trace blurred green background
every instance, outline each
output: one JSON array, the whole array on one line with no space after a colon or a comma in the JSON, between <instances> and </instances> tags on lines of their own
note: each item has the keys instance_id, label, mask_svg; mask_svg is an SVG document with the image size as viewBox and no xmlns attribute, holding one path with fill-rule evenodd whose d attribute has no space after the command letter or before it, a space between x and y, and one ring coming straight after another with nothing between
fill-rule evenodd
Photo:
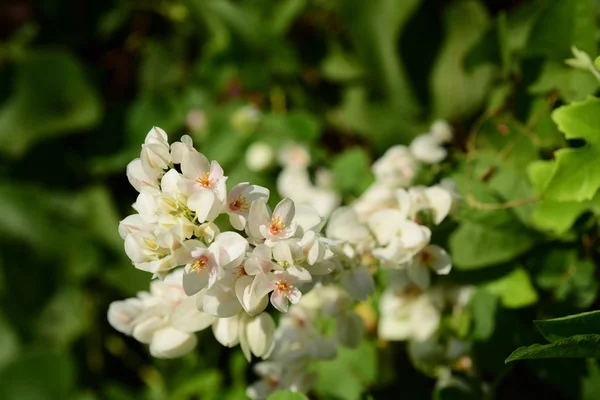
<instances>
[{"instance_id":1,"label":"blurred green background","mask_svg":"<svg viewBox=\"0 0 600 400\"><path fill-rule=\"evenodd\" d=\"M579 0L238 0L127 0L95 1L65 0L3 0L0 5L0 399L240 399L253 375L238 351L221 348L208 332L201 332L198 351L180 360L153 360L143 345L112 330L105 319L108 304L148 288L149 276L132 268L117 232L118 221L129 214L137 193L128 185L124 166L137 155L147 131L155 124L168 132L172 141L189 132L199 150L222 164L231 182L246 180L274 188L278 168L250 172L244 161L244 150L257 139L278 147L291 140L309 147L314 164L332 167L336 186L348 201L361 193L371 180L369 164L393 144L407 143L437 118L449 119L455 130L454 148L458 154L465 150L468 127L484 112L506 106L523 122L549 98L559 102L581 99L597 90L598 83L591 74L565 66L572 43L595 58L598 35L596 2ZM475 345L483 366L480 378L497 398L572 399L598 395L585 363L567 361L503 366L502 361L516 345L531 342L531 328L524 325L540 314L532 307L519 310L498 310L495 333ZM430 398L436 381L416 371L401 348L392 364L383 364L376 385L374 371L367 372L373 398ZM567 313L593 307L597 289L593 267L574 290L581 296L558 305ZM545 112L538 123L547 151L564 144ZM260 120L252 119L250 105L262 111Z\"/></svg>"}]
</instances>

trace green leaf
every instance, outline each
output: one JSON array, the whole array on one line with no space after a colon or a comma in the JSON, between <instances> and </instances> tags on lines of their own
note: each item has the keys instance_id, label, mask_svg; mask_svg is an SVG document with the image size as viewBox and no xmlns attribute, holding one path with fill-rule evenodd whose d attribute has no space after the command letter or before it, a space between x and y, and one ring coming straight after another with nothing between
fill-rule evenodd
<instances>
[{"instance_id":1,"label":"green leaf","mask_svg":"<svg viewBox=\"0 0 600 400\"><path fill-rule=\"evenodd\" d=\"M555 342L562 340L574 335L591 334L597 334L600 330L600 311L592 311L574 315L546 320L540 320L534 321L537 328L548 341Z\"/></svg>"},{"instance_id":2,"label":"green leaf","mask_svg":"<svg viewBox=\"0 0 600 400\"><path fill-rule=\"evenodd\" d=\"M359 79L364 74L364 70L358 61L351 55L344 52L340 45L332 42L327 57L321 62L321 69L325 77L334 81L345 81Z\"/></svg>"},{"instance_id":3,"label":"green leaf","mask_svg":"<svg viewBox=\"0 0 600 400\"><path fill-rule=\"evenodd\" d=\"M19 353L21 349L21 346L19 338L17 334L4 316L0 313L0 370L7 364L13 360Z\"/></svg>"},{"instance_id":4,"label":"green leaf","mask_svg":"<svg viewBox=\"0 0 600 400\"><path fill-rule=\"evenodd\" d=\"M28 355L15 360L0 371L0 397L4 400L21 400L26 399L30 400L61 399L68 399L75 382L75 369L72 361L66 354L53 352L41 352Z\"/></svg>"},{"instance_id":5,"label":"green leaf","mask_svg":"<svg viewBox=\"0 0 600 400\"><path fill-rule=\"evenodd\" d=\"M528 306L537 302L538 298L537 293L534 288L526 271L522 268L516 268L510 273L504 276L499 279L484 285L485 289L498 296L503 306L507 308L519 308Z\"/></svg>"},{"instance_id":6,"label":"green leaf","mask_svg":"<svg viewBox=\"0 0 600 400\"><path fill-rule=\"evenodd\" d=\"M99 122L102 112L100 100L96 91L88 82L81 67L76 59L66 52L45 50L29 54L16 65L16 75L12 94L0 109L0 151L17 157L39 141L58 136L75 133L92 127Z\"/></svg>"},{"instance_id":7,"label":"green leaf","mask_svg":"<svg viewBox=\"0 0 600 400\"><path fill-rule=\"evenodd\" d=\"M571 1L548 1L540 4L543 10L532 30L526 51L528 56L543 56L562 61L570 56L570 47L574 45L589 54L596 54L595 35L594 4L593 0L573 0Z\"/></svg>"},{"instance_id":8,"label":"green leaf","mask_svg":"<svg viewBox=\"0 0 600 400\"><path fill-rule=\"evenodd\" d=\"M485 7L478 2L470 1L455 1L444 9L443 20L446 33L445 39L432 71L430 82L433 104L433 115L439 118L451 119L458 116L468 115L481 106L488 93L493 73L493 67L489 65L482 65L468 72L463 68L463 60L471 48L485 33L489 20Z\"/></svg>"},{"instance_id":9,"label":"green leaf","mask_svg":"<svg viewBox=\"0 0 600 400\"><path fill-rule=\"evenodd\" d=\"M563 202L541 198L531 216L531 221L534 226L542 230L548 230L556 233L561 234L569 230L577 218L586 210L590 207L589 202ZM528 166L527 171L530 180L538 195L543 193L554 172L556 165L555 161L548 161L538 160L533 162Z\"/></svg>"},{"instance_id":10,"label":"green leaf","mask_svg":"<svg viewBox=\"0 0 600 400\"><path fill-rule=\"evenodd\" d=\"M363 341L359 347L355 349L350 349L343 347L338 348L338 355L336 359L329 361L323 361L319 362L316 369L317 375L317 380L315 386L315 392L322 396L334 396L342 400L358 400L367 387L375 382L377 375L377 356L373 343Z\"/></svg>"},{"instance_id":11,"label":"green leaf","mask_svg":"<svg viewBox=\"0 0 600 400\"><path fill-rule=\"evenodd\" d=\"M506 359L506 363L517 360L528 359L566 358L600 358L600 334L589 334L587 335L577 335L548 344L543 345L537 344L526 347L521 347L517 349Z\"/></svg>"},{"instance_id":12,"label":"green leaf","mask_svg":"<svg viewBox=\"0 0 600 400\"><path fill-rule=\"evenodd\" d=\"M598 129L600 125L600 99L590 98L585 101L563 106L554 111L553 118L567 139L586 139L586 144L580 148L567 148L559 150L555 153L556 157L556 167L553 175L548 183L544 194L545 198L560 201L580 201L592 199L600 187L600 135Z\"/></svg>"},{"instance_id":13,"label":"green leaf","mask_svg":"<svg viewBox=\"0 0 600 400\"><path fill-rule=\"evenodd\" d=\"M40 317L36 322L36 326L38 335L51 344L66 347L85 333L89 325L88 314L86 307L86 300L83 292L74 288L67 287L56 294L45 307Z\"/></svg>"},{"instance_id":14,"label":"green leaf","mask_svg":"<svg viewBox=\"0 0 600 400\"><path fill-rule=\"evenodd\" d=\"M499 301L498 296L483 288L478 288L469 302L469 308L471 312L473 321L472 336L474 340L487 340L493 333L495 329L496 313Z\"/></svg>"},{"instance_id":15,"label":"green leaf","mask_svg":"<svg viewBox=\"0 0 600 400\"><path fill-rule=\"evenodd\" d=\"M551 290L556 301L572 305L578 308L586 308L590 306L596 298L598 289L598 283L595 277L595 272L596 268L594 264L591 260L581 260L576 250L572 249L567 250L558 248L550 251L545 251L538 257L533 257L531 261L533 265L537 267L538 271L535 278L537 285L546 290Z\"/></svg>"},{"instance_id":16,"label":"green leaf","mask_svg":"<svg viewBox=\"0 0 600 400\"><path fill-rule=\"evenodd\" d=\"M507 228L498 228L473 222L464 221L454 233L450 237L450 252L453 257L453 263L457 269L475 269L502 263L509 261L518 256L524 253L532 247L534 243L533 236L524 229L518 229L511 230Z\"/></svg>"},{"instance_id":17,"label":"green leaf","mask_svg":"<svg viewBox=\"0 0 600 400\"><path fill-rule=\"evenodd\" d=\"M562 62L549 60L544 65L536 81L528 87L528 91L533 94L540 95L544 95L552 92L558 90L562 99L567 102L580 101L584 100L587 96L595 93L600 86L597 79L588 71L573 68L566 65Z\"/></svg>"},{"instance_id":18,"label":"green leaf","mask_svg":"<svg viewBox=\"0 0 600 400\"><path fill-rule=\"evenodd\" d=\"M355 195L359 195L373 182L373 177L370 172L370 160L369 156L364 149L357 147L346 150L332 160L332 170L337 184L342 191L349 192Z\"/></svg>"},{"instance_id":19,"label":"green leaf","mask_svg":"<svg viewBox=\"0 0 600 400\"><path fill-rule=\"evenodd\" d=\"M397 47L403 27L417 8L421 0L407 0L403 1L387 0L376 0L378 1L341 2L342 13L351 38L365 68L371 75L379 90L384 93L399 115L403 117L410 117L416 115L420 108L413 90L398 53Z\"/></svg>"},{"instance_id":20,"label":"green leaf","mask_svg":"<svg viewBox=\"0 0 600 400\"><path fill-rule=\"evenodd\" d=\"M271 395L266 399L269 400L308 400L308 398L304 395L300 393L289 391L280 391Z\"/></svg>"}]
</instances>

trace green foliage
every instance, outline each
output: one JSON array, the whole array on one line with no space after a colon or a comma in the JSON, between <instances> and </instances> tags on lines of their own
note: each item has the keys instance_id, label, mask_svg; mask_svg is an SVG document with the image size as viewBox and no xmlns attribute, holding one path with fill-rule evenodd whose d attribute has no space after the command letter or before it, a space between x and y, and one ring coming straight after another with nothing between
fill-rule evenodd
<instances>
[{"instance_id":1,"label":"green foliage","mask_svg":"<svg viewBox=\"0 0 600 400\"><path fill-rule=\"evenodd\" d=\"M312 159L311 173L326 167L333 177L329 183L347 202L357 198L374 180L369 166L392 145L406 145L439 118L448 119L455 133L446 162L419 170L417 185L449 178L456 184L460 206L435 230L435 243L449 250L455 269L447 276L433 278L446 289L470 287L474 295L463 304L438 295L441 321L435 336L423 342L385 343L376 339L378 312L364 313L368 334L357 349L340 348L338 358L313 366L317 385L307 397L315 400L406 397L440 399L502 397L508 394L547 393L559 387L564 398L597 399L600 374L596 359L562 373L548 361L527 364L527 368L503 369L502 359L518 348L507 360L599 356L600 315L597 310L600 197L600 100L595 97L600 86L596 73L566 64L573 45L590 56L598 70L596 7L594 0L542 0L499 2L488 0L423 1L415 0L330 1L312 0L168 0L156 2L99 2L79 11L52 0L34 8L27 0L0 16L0 399L245 399L245 388L255 379L240 352L219 347L209 332L200 334L198 352L176 361L153 360L145 347L111 329L105 318L109 303L148 289L149 275L130 266L117 230L120 219L129 214L137 193L127 185L124 168L137 155L148 129L159 125L174 139L190 133L197 148L222 164L231 182L248 181L269 187L276 198L277 153L290 142L306 147ZM257 140L271 146L275 159L262 171L251 170L245 161L246 149ZM534 342L532 318L566 316L534 322L549 344L517 348ZM268 399L307 399L299 393L278 392ZM248 105L261 112L255 120L242 114ZM378 307L379 291L366 307Z\"/></svg>"},{"instance_id":2,"label":"green foliage","mask_svg":"<svg viewBox=\"0 0 600 400\"><path fill-rule=\"evenodd\" d=\"M281 391L271 395L266 399L269 400L307 400L308 398L302 394L290 391Z\"/></svg>"},{"instance_id":3,"label":"green foliage","mask_svg":"<svg viewBox=\"0 0 600 400\"><path fill-rule=\"evenodd\" d=\"M582 201L592 199L600 187L600 168L599 157L600 153L596 148L600 143L600 139L596 127L600 121L600 100L592 97L585 101L564 106L556 110L553 114L554 120L567 139L583 139L587 142L580 148L565 148L556 152L556 165L553 175L547 183L544 192L547 198L560 201Z\"/></svg>"},{"instance_id":4,"label":"green foliage","mask_svg":"<svg viewBox=\"0 0 600 400\"><path fill-rule=\"evenodd\" d=\"M564 358L600 358L600 335L596 334L591 334L587 335L575 335L562 340L557 341L544 345L535 344L528 347L521 347L516 350L507 358L506 362L527 359Z\"/></svg>"}]
</instances>

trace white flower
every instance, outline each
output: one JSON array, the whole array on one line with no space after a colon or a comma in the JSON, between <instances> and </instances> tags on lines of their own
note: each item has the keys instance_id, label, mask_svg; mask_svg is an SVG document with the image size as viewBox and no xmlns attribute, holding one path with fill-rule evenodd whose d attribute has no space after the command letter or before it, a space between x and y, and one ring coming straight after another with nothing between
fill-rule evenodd
<instances>
[{"instance_id":1,"label":"white flower","mask_svg":"<svg viewBox=\"0 0 600 400\"><path fill-rule=\"evenodd\" d=\"M280 390L289 390L296 392L304 393L308 391L313 383L314 377L307 372L307 362L303 362L296 365L291 365L277 362L265 361L256 364L254 367L256 374L263 379L253 384L247 389L246 394L251 400L264 400L271 394Z\"/></svg>"},{"instance_id":2,"label":"white flower","mask_svg":"<svg viewBox=\"0 0 600 400\"><path fill-rule=\"evenodd\" d=\"M425 289L429 287L430 281L430 272L432 271L439 275L447 275L450 271L452 266L450 257L446 251L440 247L435 245L428 245L417 254L416 255L407 266L407 272L412 281L416 283L421 289Z\"/></svg>"},{"instance_id":3,"label":"white flower","mask_svg":"<svg viewBox=\"0 0 600 400\"><path fill-rule=\"evenodd\" d=\"M240 314L235 315L230 317L224 318L217 318L212 327L213 333L218 342L227 347L233 347L239 344L239 324Z\"/></svg>"},{"instance_id":4,"label":"white flower","mask_svg":"<svg viewBox=\"0 0 600 400\"><path fill-rule=\"evenodd\" d=\"M132 261L136 268L144 271L151 272L155 275L162 278L169 270L179 265L178 258L181 252L185 250L175 236L168 232L163 232L157 236L153 233L145 232L139 235L130 234L125 237L125 252Z\"/></svg>"},{"instance_id":5,"label":"white flower","mask_svg":"<svg viewBox=\"0 0 600 400\"><path fill-rule=\"evenodd\" d=\"M307 168L289 167L285 167L278 176L277 181L277 188L280 195L292 199L296 204L307 205L316 209L321 216L326 217L340 204L341 199L339 193L330 187L326 187L316 186L312 184Z\"/></svg>"},{"instance_id":6,"label":"white flower","mask_svg":"<svg viewBox=\"0 0 600 400\"><path fill-rule=\"evenodd\" d=\"M256 128L261 119L262 115L260 110L255 105L249 104L239 108L239 109L235 111L231 117L230 122L233 128L240 132L244 134L248 134L253 132Z\"/></svg>"},{"instance_id":7,"label":"white flower","mask_svg":"<svg viewBox=\"0 0 600 400\"><path fill-rule=\"evenodd\" d=\"M108 310L108 320L111 326L112 326L117 330L127 335L131 335L137 319L141 314L144 308L142 302L136 298L131 298L123 301L116 301L111 303Z\"/></svg>"},{"instance_id":8,"label":"white flower","mask_svg":"<svg viewBox=\"0 0 600 400\"><path fill-rule=\"evenodd\" d=\"M452 128L448 122L444 120L437 120L433 122L430 128L431 133L439 142L444 143L452 141L453 135Z\"/></svg>"},{"instance_id":9,"label":"white flower","mask_svg":"<svg viewBox=\"0 0 600 400\"><path fill-rule=\"evenodd\" d=\"M161 176L166 168L167 169L171 160L170 155L170 150L166 133L161 129L157 127L153 127L148 133L144 142L140 156L142 166L147 176L151 178L157 178Z\"/></svg>"},{"instance_id":10,"label":"white flower","mask_svg":"<svg viewBox=\"0 0 600 400\"><path fill-rule=\"evenodd\" d=\"M380 301L380 317L378 327L378 334L380 338L387 340L401 340L415 339L420 341L425 340L433 335L439 326L441 318L440 312L436 306L433 298L412 284L406 275L405 271L393 271L396 275L398 282L393 283L382 295Z\"/></svg>"},{"instance_id":11,"label":"white flower","mask_svg":"<svg viewBox=\"0 0 600 400\"><path fill-rule=\"evenodd\" d=\"M145 171L140 158L136 158L127 165L126 172L127 177L131 185L139 192L146 187L158 189L158 177L153 176L149 176Z\"/></svg>"},{"instance_id":12,"label":"white flower","mask_svg":"<svg viewBox=\"0 0 600 400\"><path fill-rule=\"evenodd\" d=\"M410 144L410 150L416 159L427 164L435 164L440 162L447 157L447 150L442 145L442 143L432 134L428 133L426 134L422 134L416 137Z\"/></svg>"},{"instance_id":13,"label":"white flower","mask_svg":"<svg viewBox=\"0 0 600 400\"><path fill-rule=\"evenodd\" d=\"M253 201L257 199L263 199L267 201L269 197L269 190L263 187L255 185L251 185L245 182L234 186L230 192L227 199L226 212L229 216L229 220L231 224L235 229L240 230L244 229L248 218L250 206Z\"/></svg>"},{"instance_id":14,"label":"white flower","mask_svg":"<svg viewBox=\"0 0 600 400\"><path fill-rule=\"evenodd\" d=\"M400 264L407 262L419 251L428 244L432 232L426 227L405 219L405 215L402 211L389 209L380 211L371 216L368 222L369 227L376 238L378 243L378 247L374 249L373 254L379 258L393 263Z\"/></svg>"},{"instance_id":15,"label":"white flower","mask_svg":"<svg viewBox=\"0 0 600 400\"><path fill-rule=\"evenodd\" d=\"M211 288L215 283L221 271L239 266L243 259L248 245L247 241L240 235L234 232L224 232L217 235L213 243L207 248L204 243L197 240L190 240L184 243L189 252L185 255L183 255L179 258L180 263L186 263L185 272L183 276L183 286L186 293L190 296L205 288Z\"/></svg>"},{"instance_id":16,"label":"white flower","mask_svg":"<svg viewBox=\"0 0 600 400\"><path fill-rule=\"evenodd\" d=\"M397 189L396 194L399 207L405 217L415 220L418 218L418 214L422 211L429 211L433 213L433 222L438 225L449 213L452 207L453 201L452 193L447 189L439 185L429 187L419 186L412 187L407 190L403 189Z\"/></svg>"},{"instance_id":17,"label":"white flower","mask_svg":"<svg viewBox=\"0 0 600 400\"><path fill-rule=\"evenodd\" d=\"M293 201L289 198L285 198L276 206L272 214L269 212L264 199L257 199L251 203L250 209L247 230L250 237L259 241L266 240L265 243L271 244L279 240L288 239L294 235L296 228L296 222L294 221L295 211L295 206Z\"/></svg>"},{"instance_id":18,"label":"white flower","mask_svg":"<svg viewBox=\"0 0 600 400\"><path fill-rule=\"evenodd\" d=\"M372 169L377 181L388 186L401 187L407 187L411 182L416 174L417 164L413 155L406 146L400 145L390 147L382 157L373 163Z\"/></svg>"},{"instance_id":19,"label":"white flower","mask_svg":"<svg viewBox=\"0 0 600 400\"><path fill-rule=\"evenodd\" d=\"M297 283L303 283L310 282L312 279L309 272L305 269L292 266L283 271L277 271L264 274L257 274L251 289L252 296L257 299L261 299L271 293L270 299L273 306L282 312L287 312L288 306L288 300L293 304L297 304L302 296L301 292L297 287Z\"/></svg>"},{"instance_id":20,"label":"white flower","mask_svg":"<svg viewBox=\"0 0 600 400\"><path fill-rule=\"evenodd\" d=\"M260 172L265 170L269 168L273 163L275 156L273 148L269 144L262 142L257 141L250 145L247 149L245 155L245 161L246 165L250 171Z\"/></svg>"},{"instance_id":21,"label":"white flower","mask_svg":"<svg viewBox=\"0 0 600 400\"><path fill-rule=\"evenodd\" d=\"M366 226L359 221L359 217L357 213L353 208L347 207L340 207L334 211L329 219L326 229L326 236L331 239L336 239L346 241L353 244L357 244L366 241L371 236Z\"/></svg>"},{"instance_id":22,"label":"white flower","mask_svg":"<svg viewBox=\"0 0 600 400\"><path fill-rule=\"evenodd\" d=\"M352 207L358 216L360 221L365 222L374 212L384 209L393 208L397 207L396 192L394 187L380 182L374 182L352 205Z\"/></svg>"},{"instance_id":23,"label":"white flower","mask_svg":"<svg viewBox=\"0 0 600 400\"><path fill-rule=\"evenodd\" d=\"M161 281L152 281L149 293L145 292L140 293L137 298L129 299L123 302L115 302L110 305L108 315L109 323L118 330L133 337L139 341L150 345L150 352L154 357L169 358L179 357L188 353L195 347L197 339L193 333L204 329L214 323L215 318L197 310L194 298L186 297L181 284L182 275L181 270L177 270Z\"/></svg>"},{"instance_id":24,"label":"white flower","mask_svg":"<svg viewBox=\"0 0 600 400\"><path fill-rule=\"evenodd\" d=\"M242 350L244 351L243 343L247 343L249 351L257 357L260 357L264 359L268 358L274 346L275 323L272 317L267 313L264 312L254 317L243 315L240 329L245 329L246 340L241 339Z\"/></svg>"},{"instance_id":25,"label":"white flower","mask_svg":"<svg viewBox=\"0 0 600 400\"><path fill-rule=\"evenodd\" d=\"M310 164L311 160L310 155L305 147L301 145L294 143L289 143L280 150L278 154L278 160L281 166L286 167L290 167L294 168L303 169L307 168Z\"/></svg>"}]
</instances>

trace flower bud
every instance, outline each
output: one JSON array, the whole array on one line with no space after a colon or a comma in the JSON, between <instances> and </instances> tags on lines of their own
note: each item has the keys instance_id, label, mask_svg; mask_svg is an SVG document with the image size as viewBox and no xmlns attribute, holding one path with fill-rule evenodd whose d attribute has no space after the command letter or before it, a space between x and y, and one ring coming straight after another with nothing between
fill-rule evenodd
<instances>
[{"instance_id":1,"label":"flower bud","mask_svg":"<svg viewBox=\"0 0 600 400\"><path fill-rule=\"evenodd\" d=\"M251 352L256 356L265 359L269 356L274 346L274 336L276 325L269 313L264 312L256 316L249 318L246 323L246 331L248 343Z\"/></svg>"},{"instance_id":2,"label":"flower bud","mask_svg":"<svg viewBox=\"0 0 600 400\"><path fill-rule=\"evenodd\" d=\"M440 142L443 143L451 141L453 136L452 129L450 125L447 121L443 120L437 120L432 123L430 130L432 135Z\"/></svg>"},{"instance_id":3,"label":"flower bud","mask_svg":"<svg viewBox=\"0 0 600 400\"><path fill-rule=\"evenodd\" d=\"M236 316L225 318L219 318L213 323L212 327L213 333L218 342L227 347L233 347L239 343L238 327L240 318L239 315L234 315Z\"/></svg>"},{"instance_id":4,"label":"flower bud","mask_svg":"<svg viewBox=\"0 0 600 400\"><path fill-rule=\"evenodd\" d=\"M195 334L182 332L171 327L167 327L156 332L153 337L150 347L150 354L155 357L160 358L175 358L184 356L193 350L198 342Z\"/></svg>"},{"instance_id":5,"label":"flower bud","mask_svg":"<svg viewBox=\"0 0 600 400\"><path fill-rule=\"evenodd\" d=\"M158 183L157 179L149 177L146 173L142 165L142 159L136 158L127 165L126 172L127 177L131 185L139 192L145 187L149 187L158 188Z\"/></svg>"},{"instance_id":6,"label":"flower bud","mask_svg":"<svg viewBox=\"0 0 600 400\"><path fill-rule=\"evenodd\" d=\"M143 310L143 306L139 300L134 298L121 301L116 301L111 303L108 310L108 320L111 326L117 330L127 335L131 335L137 318L139 317Z\"/></svg>"},{"instance_id":7,"label":"flower bud","mask_svg":"<svg viewBox=\"0 0 600 400\"><path fill-rule=\"evenodd\" d=\"M168 168L170 161L170 149L166 133L161 129L157 127L153 127L149 132L143 145L140 157L144 170L148 176L155 178L161 176L164 170Z\"/></svg>"}]
</instances>

